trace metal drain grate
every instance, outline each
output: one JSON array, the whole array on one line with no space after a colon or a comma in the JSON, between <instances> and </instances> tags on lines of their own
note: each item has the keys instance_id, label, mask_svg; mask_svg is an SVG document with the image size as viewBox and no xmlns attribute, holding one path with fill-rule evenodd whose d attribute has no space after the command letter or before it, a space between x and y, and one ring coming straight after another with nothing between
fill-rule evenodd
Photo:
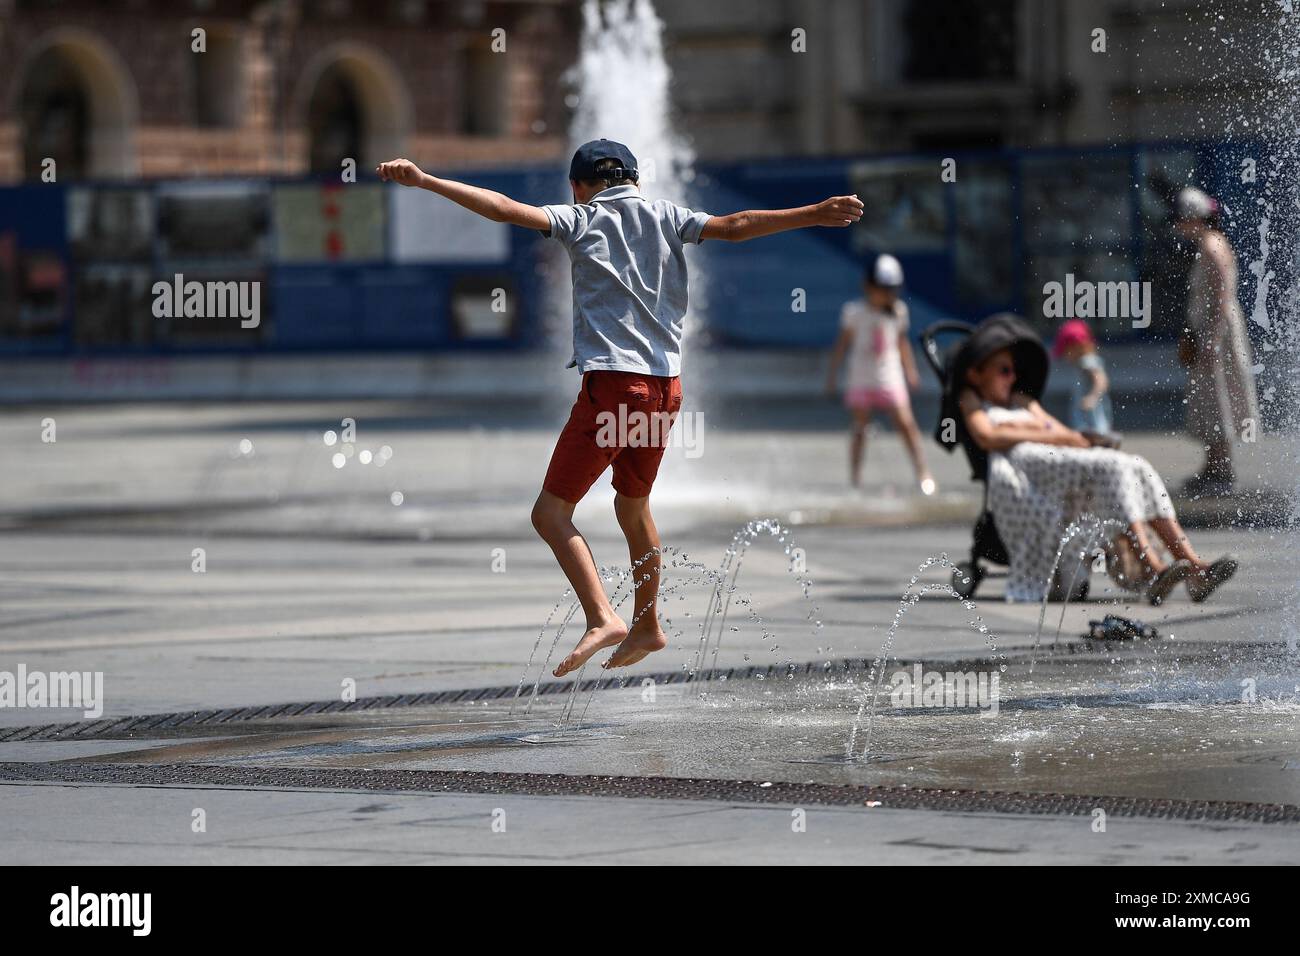
<instances>
[{"instance_id":1,"label":"metal drain grate","mask_svg":"<svg viewBox=\"0 0 1300 956\"><path fill-rule=\"evenodd\" d=\"M505 699L515 695L519 685L510 685L413 694L369 696L348 702L338 700L249 706L240 708L214 709L7 728L0 728L0 742L55 740L124 739L181 728L214 727L230 723L298 716ZM660 684L767 678L809 674L815 672L846 673L868 669L871 662L863 659L840 660L743 667L698 672L695 676L682 671L639 674L629 677L605 677L582 682L579 692L613 689L648 679ZM551 696L571 691L574 681L551 681L540 685L539 696Z\"/></svg>"},{"instance_id":2,"label":"metal drain grate","mask_svg":"<svg viewBox=\"0 0 1300 956\"><path fill-rule=\"evenodd\" d=\"M297 716L507 699L516 693L518 684L411 694L375 695L348 702L337 700L276 704L106 718L95 720L0 728L0 743L24 741L114 739L128 739L175 729L218 728L224 724ZM667 684L793 677L817 673L827 677L870 671L873 661L862 657L700 671L693 675L683 670L584 680L578 692L613 689L650 679L657 684ZM971 670L991 665L987 657L943 659L946 667ZM571 691L574 681L542 682L538 696L553 696ZM1084 642L1064 646L1069 655L1085 653L1107 645ZM1006 663L1030 659L1030 649L1006 654ZM906 668L917 662L911 658L893 657L893 665ZM1277 650L1276 645L1242 644L1233 647ZM1053 663L1050 657L1037 662L1042 667ZM1205 653L1217 653L1217 647L1208 644Z\"/></svg>"},{"instance_id":3,"label":"metal drain grate","mask_svg":"<svg viewBox=\"0 0 1300 956\"><path fill-rule=\"evenodd\" d=\"M117 784L140 786L200 786L378 791L409 793L461 793L642 798L720 801L756 804L843 806L878 805L885 808L987 813L1087 816L1100 807L1108 816L1221 822L1300 823L1300 806L1222 801L1198 801L1012 792L844 786L803 783L687 778L563 775L465 771L242 767L203 765L141 765L70 763L0 763L0 781Z\"/></svg>"}]
</instances>

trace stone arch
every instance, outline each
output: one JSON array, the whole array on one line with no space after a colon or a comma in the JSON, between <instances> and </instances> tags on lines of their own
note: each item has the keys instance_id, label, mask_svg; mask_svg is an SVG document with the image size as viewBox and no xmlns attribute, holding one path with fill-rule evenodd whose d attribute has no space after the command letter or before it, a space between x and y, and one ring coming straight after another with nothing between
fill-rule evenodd
<instances>
[{"instance_id":1,"label":"stone arch","mask_svg":"<svg viewBox=\"0 0 1300 956\"><path fill-rule=\"evenodd\" d=\"M59 150L64 154L59 177L124 178L138 174L135 135L139 112L137 87L131 73L117 52L96 34L73 28L59 28L42 35L30 46L18 68L12 111L19 119L24 175L39 173L41 160Z\"/></svg>"},{"instance_id":2,"label":"stone arch","mask_svg":"<svg viewBox=\"0 0 1300 956\"><path fill-rule=\"evenodd\" d=\"M322 49L310 59L298 84L293 109L305 133L308 167L317 172L337 172L344 156L355 158L362 169L402 154L412 125L412 106L407 87L387 55L366 45L343 41Z\"/></svg>"}]
</instances>

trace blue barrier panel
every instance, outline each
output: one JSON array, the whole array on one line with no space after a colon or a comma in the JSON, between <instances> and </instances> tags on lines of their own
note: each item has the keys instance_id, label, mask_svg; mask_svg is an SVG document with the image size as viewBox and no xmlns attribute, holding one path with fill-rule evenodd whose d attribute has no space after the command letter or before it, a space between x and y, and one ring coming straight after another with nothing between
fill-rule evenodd
<instances>
[{"instance_id":1,"label":"blue barrier panel","mask_svg":"<svg viewBox=\"0 0 1300 956\"><path fill-rule=\"evenodd\" d=\"M449 345L455 337L448 304L449 282L438 270L425 267L406 266L364 270L358 277L358 297L362 328L358 338L368 347L377 348L402 346L434 348Z\"/></svg>"},{"instance_id":2,"label":"blue barrier panel","mask_svg":"<svg viewBox=\"0 0 1300 956\"><path fill-rule=\"evenodd\" d=\"M39 353L64 351L69 347L72 306L69 256L64 205L67 191L59 184L31 184L0 190L0 353Z\"/></svg>"},{"instance_id":3,"label":"blue barrier panel","mask_svg":"<svg viewBox=\"0 0 1300 956\"><path fill-rule=\"evenodd\" d=\"M537 233L479 220L438 196L367 182L351 186L320 180L239 180L19 186L0 190L0 351L106 354L124 350L164 353L219 350L519 348L539 343L550 294L542 262L568 267ZM1181 326L1189 259L1172 235L1168 199L1183 183L1198 183L1222 200L1247 285L1247 263L1259 250L1260 190L1242 179L1242 163L1253 158L1263 172L1271 161L1257 143L1167 144L779 160L699 166L689 204L715 214L812 203L833 194L857 192L868 206L863 222L849 229L813 229L743 244L708 243L688 253L693 263L693 305L709 340L733 346L827 347L835 336L840 305L859 294L862 265L884 250L899 256L907 273L906 295L918 328L923 317L977 319L1001 309L1021 312L1048 334L1056 322L1043 314L1043 285L1071 274L1079 279L1151 281L1155 313L1151 327L1138 333L1124 317L1094 322L1104 341L1173 339ZM266 327L249 335L235 323L194 330L177 321L155 322L147 312L148 286L181 270L209 277L265 277ZM571 200L562 169L540 168L452 174L537 205ZM1275 272L1269 304L1281 296L1289 263L1269 261ZM233 244L228 250L203 230L210 219ZM955 159L955 182L940 178L943 159Z\"/></svg>"},{"instance_id":4,"label":"blue barrier panel","mask_svg":"<svg viewBox=\"0 0 1300 956\"><path fill-rule=\"evenodd\" d=\"M356 291L351 270L339 266L329 267L306 266L302 267L282 267L272 271L272 292L276 308L267 345L278 348L341 348L354 344L359 328Z\"/></svg>"}]
</instances>

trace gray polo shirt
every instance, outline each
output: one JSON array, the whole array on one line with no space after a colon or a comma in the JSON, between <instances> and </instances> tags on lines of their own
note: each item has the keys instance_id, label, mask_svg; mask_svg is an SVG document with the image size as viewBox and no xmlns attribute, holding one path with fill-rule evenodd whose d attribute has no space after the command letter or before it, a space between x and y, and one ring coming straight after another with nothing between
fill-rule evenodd
<instances>
[{"instance_id":1,"label":"gray polo shirt","mask_svg":"<svg viewBox=\"0 0 1300 956\"><path fill-rule=\"evenodd\" d=\"M659 376L679 376L683 320L688 304L688 282L684 244L701 242L701 231L710 217L664 200L647 201L633 185L622 185L602 190L587 204L542 206L551 223L549 235L565 245L572 263L574 329L571 366L586 371L627 371Z\"/></svg>"}]
</instances>

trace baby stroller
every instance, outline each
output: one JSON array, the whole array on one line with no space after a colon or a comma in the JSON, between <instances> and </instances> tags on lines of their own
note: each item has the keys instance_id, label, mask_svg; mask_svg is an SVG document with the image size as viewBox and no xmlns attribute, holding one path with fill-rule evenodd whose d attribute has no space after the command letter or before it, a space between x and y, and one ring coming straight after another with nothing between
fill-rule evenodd
<instances>
[{"instance_id":1,"label":"baby stroller","mask_svg":"<svg viewBox=\"0 0 1300 956\"><path fill-rule=\"evenodd\" d=\"M983 560L1002 567L1009 564L1008 552L998 532L988 505L988 454L976 444L967 431L959 406L960 395L967 371L995 352L1008 348L1013 352L1017 373L1016 390L1039 400L1044 390L1050 365L1048 354L1040 338L1022 319L1011 313L999 313L984 320L977 325L951 320L936 322L920 333L923 354L941 384L941 409L933 437L949 452L961 446L972 469L972 479L985 484L983 506L974 527L970 559L957 564L952 574L952 587L962 598L969 598L974 594L987 573ZM1088 593L1088 582L1085 574L1075 585L1073 599L1083 599ZM942 352L938 339L944 334L960 336L961 340Z\"/></svg>"}]
</instances>

